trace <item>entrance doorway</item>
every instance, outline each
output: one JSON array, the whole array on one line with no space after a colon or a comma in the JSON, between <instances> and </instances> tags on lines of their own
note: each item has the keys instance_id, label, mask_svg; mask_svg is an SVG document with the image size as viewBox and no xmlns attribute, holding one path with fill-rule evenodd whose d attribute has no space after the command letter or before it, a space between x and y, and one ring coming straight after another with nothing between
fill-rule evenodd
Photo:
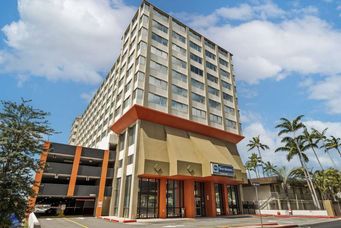
<instances>
[{"instance_id":1,"label":"entrance doorway","mask_svg":"<svg viewBox=\"0 0 341 228\"><path fill-rule=\"evenodd\" d=\"M228 196L229 214L234 214L232 215L240 214L239 199L238 189L236 185L230 185L232 186L227 186Z\"/></svg>"},{"instance_id":2,"label":"entrance doorway","mask_svg":"<svg viewBox=\"0 0 341 228\"><path fill-rule=\"evenodd\" d=\"M217 216L222 215L224 214L224 210L223 197L223 185L221 184L215 184L215 192L216 208L216 214Z\"/></svg>"},{"instance_id":3,"label":"entrance doorway","mask_svg":"<svg viewBox=\"0 0 341 228\"><path fill-rule=\"evenodd\" d=\"M167 217L183 217L183 213L182 209L184 204L183 201L183 181L173 180L167 180L167 192L166 196L167 200L167 207L166 205L167 211Z\"/></svg>"},{"instance_id":4,"label":"entrance doorway","mask_svg":"<svg viewBox=\"0 0 341 228\"><path fill-rule=\"evenodd\" d=\"M195 182L194 185L194 192L195 202L196 212L196 216L200 217L201 216L205 216L205 200L204 183L202 182Z\"/></svg>"},{"instance_id":5,"label":"entrance doorway","mask_svg":"<svg viewBox=\"0 0 341 228\"><path fill-rule=\"evenodd\" d=\"M155 179L151 179L141 178L139 181L139 191L138 198L137 217L140 218L157 218L158 216L158 200L159 184L159 180Z\"/></svg>"}]
</instances>

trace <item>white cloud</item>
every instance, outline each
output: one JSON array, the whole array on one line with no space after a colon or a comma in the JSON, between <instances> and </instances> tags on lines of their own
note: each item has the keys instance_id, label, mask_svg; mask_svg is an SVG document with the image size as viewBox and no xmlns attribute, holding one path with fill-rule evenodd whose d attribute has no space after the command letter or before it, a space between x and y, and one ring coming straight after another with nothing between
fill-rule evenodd
<instances>
[{"instance_id":1,"label":"white cloud","mask_svg":"<svg viewBox=\"0 0 341 228\"><path fill-rule=\"evenodd\" d=\"M334 76L325 78L324 80L311 83L308 87L309 98L311 99L324 101L326 105L327 106L323 109L327 112L333 114L341 114L341 95L340 97L341 91L341 75L337 76Z\"/></svg>"},{"instance_id":2,"label":"white cloud","mask_svg":"<svg viewBox=\"0 0 341 228\"><path fill-rule=\"evenodd\" d=\"M55 80L61 79L94 83L101 80L100 72L106 72L114 60L118 53L120 45L120 39L123 31L134 13L135 9L122 3L121 1L101 0L85 0L81 1L67 0L51 0L47 1L31 0L18 0L18 7L20 19L7 25L2 28L8 47L6 50L0 50L0 62L3 73L9 72L24 75L31 75L40 76Z\"/></svg>"},{"instance_id":3,"label":"white cloud","mask_svg":"<svg viewBox=\"0 0 341 228\"><path fill-rule=\"evenodd\" d=\"M87 102L90 102L94 95L96 91L94 91L87 93L85 92L81 93L80 97Z\"/></svg>"}]
</instances>

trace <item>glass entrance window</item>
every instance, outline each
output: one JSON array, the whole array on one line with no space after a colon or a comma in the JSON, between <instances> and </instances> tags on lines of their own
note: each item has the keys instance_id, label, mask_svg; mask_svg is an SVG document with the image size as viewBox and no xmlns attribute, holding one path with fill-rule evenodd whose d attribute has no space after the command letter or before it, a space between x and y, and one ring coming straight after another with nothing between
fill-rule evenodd
<instances>
[{"instance_id":1,"label":"glass entrance window","mask_svg":"<svg viewBox=\"0 0 341 228\"><path fill-rule=\"evenodd\" d=\"M158 200L159 184L159 180L155 179L151 179L141 178L139 181L139 189L138 200L137 217L140 218L157 218L158 216Z\"/></svg>"},{"instance_id":2,"label":"glass entrance window","mask_svg":"<svg viewBox=\"0 0 341 228\"><path fill-rule=\"evenodd\" d=\"M205 196L204 187L204 183L200 182L195 182L194 187L195 207L196 205L196 216L205 216Z\"/></svg>"},{"instance_id":3,"label":"glass entrance window","mask_svg":"<svg viewBox=\"0 0 341 228\"><path fill-rule=\"evenodd\" d=\"M240 213L239 201L238 190L236 185L230 185L232 186L227 186L228 196L229 213L235 215Z\"/></svg>"},{"instance_id":4,"label":"glass entrance window","mask_svg":"<svg viewBox=\"0 0 341 228\"><path fill-rule=\"evenodd\" d=\"M166 194L167 200L167 217L182 217L183 199L183 181L173 180L167 180L167 196Z\"/></svg>"},{"instance_id":5,"label":"glass entrance window","mask_svg":"<svg viewBox=\"0 0 341 228\"><path fill-rule=\"evenodd\" d=\"M215 184L215 190L216 206L216 213L217 217L219 215L223 215L224 213L223 196L223 185L221 184Z\"/></svg>"}]
</instances>

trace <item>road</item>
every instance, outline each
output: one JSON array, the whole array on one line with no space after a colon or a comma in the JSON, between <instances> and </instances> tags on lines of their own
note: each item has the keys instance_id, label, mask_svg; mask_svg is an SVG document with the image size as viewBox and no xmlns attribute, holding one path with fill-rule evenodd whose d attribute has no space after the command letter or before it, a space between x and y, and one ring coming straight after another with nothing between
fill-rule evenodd
<instances>
[{"instance_id":1,"label":"road","mask_svg":"<svg viewBox=\"0 0 341 228\"><path fill-rule=\"evenodd\" d=\"M60 218L56 217L46 218L39 218L42 228L51 228L49 227L58 228L98 228L96 227L105 228L120 228L147 227L163 227L167 228L176 227L190 228L213 227L219 227L219 228L236 225L259 224L260 221L258 217L252 216L240 216L238 217L228 217L206 218L191 219L183 220L179 219L153 220L139 220L138 222L126 224L109 222L105 220L92 217L70 217ZM302 227L310 228L341 227L341 220L313 218L288 218L266 217L262 220L266 223L277 223L285 225L291 225L296 224Z\"/></svg>"}]
</instances>

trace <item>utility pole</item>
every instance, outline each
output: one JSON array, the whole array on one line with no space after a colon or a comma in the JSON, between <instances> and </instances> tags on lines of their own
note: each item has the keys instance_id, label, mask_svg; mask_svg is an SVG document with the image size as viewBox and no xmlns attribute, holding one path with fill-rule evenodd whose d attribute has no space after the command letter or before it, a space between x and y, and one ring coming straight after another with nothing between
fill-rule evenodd
<instances>
[{"instance_id":1,"label":"utility pole","mask_svg":"<svg viewBox=\"0 0 341 228\"><path fill-rule=\"evenodd\" d=\"M261 212L259 199L258 192L258 186L259 186L261 185L257 182L255 182L251 184L255 187L256 194L256 198L258 207L259 213L260 218L261 226L263 228L263 221Z\"/></svg>"}]
</instances>

